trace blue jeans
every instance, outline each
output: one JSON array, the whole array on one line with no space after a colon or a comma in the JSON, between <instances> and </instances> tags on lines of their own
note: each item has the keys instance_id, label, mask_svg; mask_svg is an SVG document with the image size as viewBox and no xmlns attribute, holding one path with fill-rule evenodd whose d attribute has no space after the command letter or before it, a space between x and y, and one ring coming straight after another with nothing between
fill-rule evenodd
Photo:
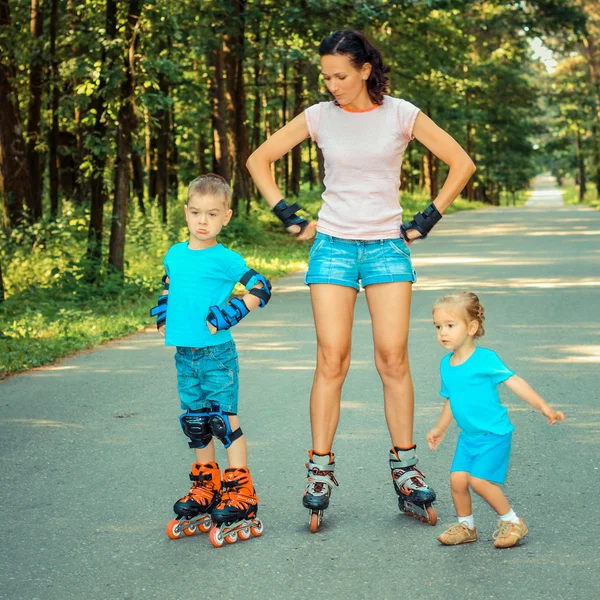
<instances>
[{"instance_id":1,"label":"blue jeans","mask_svg":"<svg viewBox=\"0 0 600 600\"><path fill-rule=\"evenodd\" d=\"M360 283L365 287L372 284L405 281L416 282L416 273L412 266L409 247L402 238L375 240L352 240L337 238L318 232L309 254L309 262L305 280L306 285L323 283L341 285L360 290Z\"/></svg>"},{"instance_id":2,"label":"blue jeans","mask_svg":"<svg viewBox=\"0 0 600 600\"><path fill-rule=\"evenodd\" d=\"M195 411L205 408L209 408L211 404L217 404L226 412L237 414L238 406L239 380L239 367L236 346L232 340L223 344L201 348L177 347L175 355L180 403L183 410L191 409Z\"/></svg>"}]
</instances>

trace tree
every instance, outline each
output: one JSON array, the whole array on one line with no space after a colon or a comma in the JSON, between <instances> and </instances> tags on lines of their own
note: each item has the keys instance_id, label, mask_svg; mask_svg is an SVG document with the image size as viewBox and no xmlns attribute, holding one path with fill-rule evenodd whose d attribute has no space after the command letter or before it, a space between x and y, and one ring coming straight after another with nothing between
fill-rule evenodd
<instances>
[{"instance_id":1,"label":"tree","mask_svg":"<svg viewBox=\"0 0 600 600\"><path fill-rule=\"evenodd\" d=\"M121 94L118 118L117 145L116 181L113 207L109 253L109 264L120 273L124 273L124 260L125 238L129 200L130 195L132 138L137 126L137 119L134 106L135 70L135 63L136 51L139 41L139 24L141 9L143 4L142 0L130 0L126 22L124 70L124 76L121 85Z\"/></svg>"},{"instance_id":2,"label":"tree","mask_svg":"<svg viewBox=\"0 0 600 600\"><path fill-rule=\"evenodd\" d=\"M33 205L33 196L26 147L19 112L18 98L13 85L14 61L11 42L12 38L10 9L8 0L0 0L0 107L0 170L2 175L0 183L3 200L3 221L5 227L13 227L23 221L25 206Z\"/></svg>"}]
</instances>

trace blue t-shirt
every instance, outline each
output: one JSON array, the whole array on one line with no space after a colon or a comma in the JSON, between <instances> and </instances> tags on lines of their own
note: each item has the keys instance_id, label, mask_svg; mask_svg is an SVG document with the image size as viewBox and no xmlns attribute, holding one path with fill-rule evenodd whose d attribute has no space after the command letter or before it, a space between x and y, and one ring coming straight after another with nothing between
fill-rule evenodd
<instances>
[{"instance_id":1,"label":"blue t-shirt","mask_svg":"<svg viewBox=\"0 0 600 600\"><path fill-rule=\"evenodd\" d=\"M502 435L512 432L514 428L507 415L507 409L500 402L497 386L515 374L505 366L496 353L489 349L477 347L472 355L462 364L455 366L450 365L451 353L443 357L440 366L442 384L440 394L449 400L452 413L459 427L467 434L478 434L486 432Z\"/></svg>"},{"instance_id":2,"label":"blue t-shirt","mask_svg":"<svg viewBox=\"0 0 600 600\"><path fill-rule=\"evenodd\" d=\"M165 344L170 346L201 347L218 345L232 340L230 330L219 331L213 335L207 328L206 319L211 305L224 306L229 298L235 285L249 269L245 261L238 253L228 249L220 244L202 250L191 250L186 241L172 246L167 253L163 262L170 281L167 314ZM249 289L257 283L256 277L252 277L245 286Z\"/></svg>"}]
</instances>

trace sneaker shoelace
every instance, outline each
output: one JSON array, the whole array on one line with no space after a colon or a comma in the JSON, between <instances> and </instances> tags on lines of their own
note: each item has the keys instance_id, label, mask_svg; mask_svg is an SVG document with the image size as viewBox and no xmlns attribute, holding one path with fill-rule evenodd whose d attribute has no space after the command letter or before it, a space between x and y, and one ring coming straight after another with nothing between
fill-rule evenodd
<instances>
[{"instance_id":1,"label":"sneaker shoelace","mask_svg":"<svg viewBox=\"0 0 600 600\"><path fill-rule=\"evenodd\" d=\"M462 523L456 523L448 528L448 529L445 533L449 535L452 535L460 532L463 528L467 528L468 529L467 525Z\"/></svg>"},{"instance_id":2,"label":"sneaker shoelace","mask_svg":"<svg viewBox=\"0 0 600 600\"><path fill-rule=\"evenodd\" d=\"M513 523L509 522L504 522L503 520L492 536L494 540L496 540L500 537L507 534L510 530Z\"/></svg>"}]
</instances>

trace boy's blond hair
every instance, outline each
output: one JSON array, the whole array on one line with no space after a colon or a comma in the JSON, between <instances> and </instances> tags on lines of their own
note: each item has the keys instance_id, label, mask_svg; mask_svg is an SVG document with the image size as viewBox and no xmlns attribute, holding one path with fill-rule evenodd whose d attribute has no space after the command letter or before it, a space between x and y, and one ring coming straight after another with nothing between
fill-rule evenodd
<instances>
[{"instance_id":1,"label":"boy's blond hair","mask_svg":"<svg viewBox=\"0 0 600 600\"><path fill-rule=\"evenodd\" d=\"M232 191L229 185L225 179L219 175L215 174L206 174L195 178L190 184L188 188L187 199L186 204L194 196L220 196L223 200L226 210L228 210L231 202Z\"/></svg>"},{"instance_id":2,"label":"boy's blond hair","mask_svg":"<svg viewBox=\"0 0 600 600\"><path fill-rule=\"evenodd\" d=\"M433 306L432 313L438 308L445 306L451 307L455 309L461 309L465 316L467 321L477 321L478 325L478 329L474 336L476 338L481 337L485 334L484 323L485 318L484 313L484 308L481 304L477 294L470 292L459 292L444 296L438 299Z\"/></svg>"}]
</instances>

